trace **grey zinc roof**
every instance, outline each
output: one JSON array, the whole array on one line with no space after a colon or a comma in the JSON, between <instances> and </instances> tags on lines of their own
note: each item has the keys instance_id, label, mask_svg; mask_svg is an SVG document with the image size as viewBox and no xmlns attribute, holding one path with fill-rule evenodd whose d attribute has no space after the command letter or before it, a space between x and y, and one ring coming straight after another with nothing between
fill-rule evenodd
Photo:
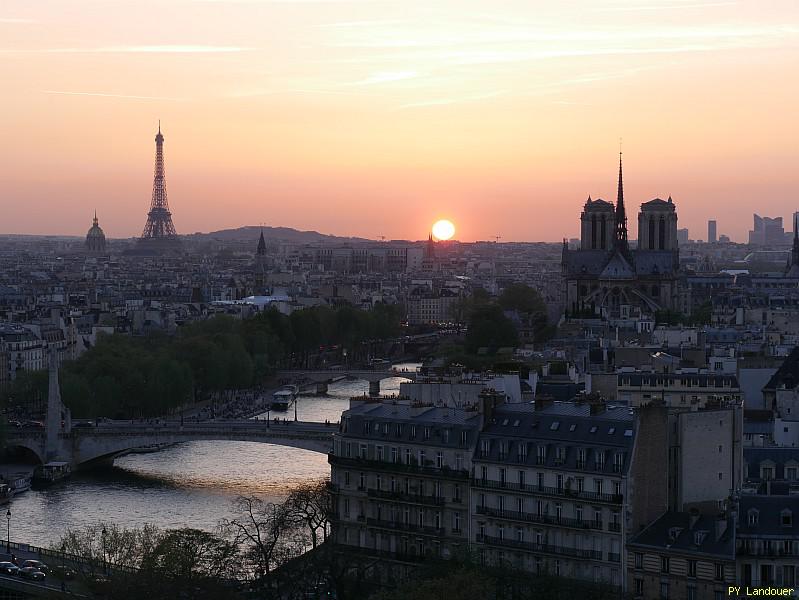
<instances>
[{"instance_id":1,"label":"grey zinc roof","mask_svg":"<svg viewBox=\"0 0 799 600\"><path fill-rule=\"evenodd\" d=\"M799 448L780 447L770 448L755 448L747 447L743 449L744 460L748 467L747 480L754 481L760 481L760 472L759 465L765 461L770 461L774 463L774 479L779 480L786 479L784 468L789 461L793 461L794 466L799 465Z\"/></svg>"},{"instance_id":2,"label":"grey zinc roof","mask_svg":"<svg viewBox=\"0 0 799 600\"><path fill-rule=\"evenodd\" d=\"M733 518L726 519L727 524L726 529L720 537L716 537L716 518L701 515L695 523L693 528L690 527L691 516L686 512L675 512L671 511L664 514L633 538L629 545L634 549L655 549L661 551L673 551L686 554L693 553L714 556L720 559L731 560L735 558L735 535ZM695 537L697 532L705 532L705 536Z\"/></svg>"},{"instance_id":3,"label":"grey zinc roof","mask_svg":"<svg viewBox=\"0 0 799 600\"><path fill-rule=\"evenodd\" d=\"M627 408L610 408L603 414L592 416L588 404L557 403L544 410L536 412L531 404L510 404L499 407L480 435L480 444L476 450L475 460L516 464L537 465L537 446L548 446L544 466L552 468L577 469L578 448L586 450L585 465L579 469L589 472L597 472L595 462L596 452L610 449L623 452L625 457L621 472L626 472L629 465L634 436L632 416ZM562 463L556 465L556 453L552 449L559 446L566 450ZM612 458L606 456L602 472L613 473L614 466ZM518 447L523 444L527 446L526 458L520 461ZM508 441L507 454L500 457L500 443L504 440ZM485 454L482 449L482 439L491 441L489 452Z\"/></svg>"},{"instance_id":4,"label":"grey zinc roof","mask_svg":"<svg viewBox=\"0 0 799 600\"><path fill-rule=\"evenodd\" d=\"M754 495L742 495L739 503L738 535L749 537L776 537L782 539L792 538L799 539L799 496L790 495L776 496ZM783 512L787 510L791 513L790 526L783 525L782 520ZM757 511L757 523L750 525L749 516L751 511Z\"/></svg>"},{"instance_id":5,"label":"grey zinc roof","mask_svg":"<svg viewBox=\"0 0 799 600\"><path fill-rule=\"evenodd\" d=\"M479 415L474 411L466 411L462 409L432 407L414 408L407 405L379 403L366 403L345 411L342 416L342 421L347 421L347 431L342 433L343 437L362 439L372 439L389 443L422 443L428 445L463 448L472 446L476 442L480 421ZM423 430L426 426L431 428L431 435L429 439L424 439ZM466 431L467 436L465 445L461 443L461 431ZM412 436L411 425L417 425L416 435ZM448 440L442 435L445 429L450 431Z\"/></svg>"}]
</instances>

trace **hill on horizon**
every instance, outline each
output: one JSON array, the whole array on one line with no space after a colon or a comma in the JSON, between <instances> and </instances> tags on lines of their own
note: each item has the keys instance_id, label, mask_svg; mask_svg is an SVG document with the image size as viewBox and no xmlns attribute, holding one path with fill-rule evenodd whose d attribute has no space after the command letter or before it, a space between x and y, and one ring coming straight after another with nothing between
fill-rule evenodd
<instances>
[{"instance_id":1,"label":"hill on horizon","mask_svg":"<svg viewBox=\"0 0 799 600\"><path fill-rule=\"evenodd\" d=\"M235 240L257 240L262 230L266 239L293 242L311 243L316 242L371 242L375 241L367 238L338 236L320 233L316 231L304 231L288 227L254 226L244 226L238 228L221 230L212 232L188 234L184 237L196 239L212 238L213 239L230 241Z\"/></svg>"}]
</instances>

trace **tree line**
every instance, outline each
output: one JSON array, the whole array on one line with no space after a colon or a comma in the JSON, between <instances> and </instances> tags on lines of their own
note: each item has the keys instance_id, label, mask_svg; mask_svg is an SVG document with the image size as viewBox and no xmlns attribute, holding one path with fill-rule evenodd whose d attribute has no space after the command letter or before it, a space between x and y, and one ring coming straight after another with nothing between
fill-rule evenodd
<instances>
[{"instance_id":1,"label":"tree line","mask_svg":"<svg viewBox=\"0 0 799 600\"><path fill-rule=\"evenodd\" d=\"M168 600L233 600L252 597L261 600L406 600L569 600L576 598L607 600L619 598L619 588L567 579L549 574L530 574L512 563L484 564L476 554L465 549L448 560L430 556L410 568L400 580L390 564L347 546L336 545L330 537L335 498L327 481L322 480L296 486L282 502L270 502L254 496L241 496L235 500L233 517L221 522L216 533L190 528L163 530L151 525L128 529L108 522L65 532L59 544L64 564L52 564L56 572L71 568L76 572L76 580L69 588L87 588L94 598Z\"/></svg>"},{"instance_id":2,"label":"tree line","mask_svg":"<svg viewBox=\"0 0 799 600\"><path fill-rule=\"evenodd\" d=\"M197 400L225 390L258 387L278 368L307 366L324 354L320 348L336 347L335 356L347 355L351 360L362 360L368 352L368 341L390 339L399 335L402 316L401 307L378 303L372 310L366 311L347 305L336 307L311 307L285 315L271 308L251 318L239 319L223 315L181 326L174 337L156 332L142 337L120 334L100 335L96 344L74 361L65 361L60 371L61 396L74 417L146 418L165 415L192 400ZM4 394L6 405L43 406L47 393L47 371L21 372Z\"/></svg>"}]
</instances>

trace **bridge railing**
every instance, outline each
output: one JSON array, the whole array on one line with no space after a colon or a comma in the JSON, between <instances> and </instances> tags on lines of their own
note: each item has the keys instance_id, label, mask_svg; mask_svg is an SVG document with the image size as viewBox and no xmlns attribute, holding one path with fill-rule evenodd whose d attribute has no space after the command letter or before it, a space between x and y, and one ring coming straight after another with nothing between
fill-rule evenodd
<instances>
[{"instance_id":1,"label":"bridge railing","mask_svg":"<svg viewBox=\"0 0 799 600\"><path fill-rule=\"evenodd\" d=\"M41 558L48 558L55 559L61 562L68 562L75 565L92 566L97 565L102 566L103 562L99 560L95 562L85 557L65 552L55 549L35 546L19 542L12 542L6 544L9 549L24 552L36 554ZM130 573L137 573L138 569L131 567L114 563L107 563L109 567L113 569ZM55 566L51 563L50 567Z\"/></svg>"}]
</instances>

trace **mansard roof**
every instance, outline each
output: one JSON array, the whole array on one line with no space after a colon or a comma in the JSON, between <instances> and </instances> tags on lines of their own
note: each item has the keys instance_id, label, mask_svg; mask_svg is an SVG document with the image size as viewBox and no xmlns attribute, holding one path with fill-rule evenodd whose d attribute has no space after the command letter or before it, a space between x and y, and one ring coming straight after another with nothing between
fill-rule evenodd
<instances>
[{"instance_id":1,"label":"mansard roof","mask_svg":"<svg viewBox=\"0 0 799 600\"><path fill-rule=\"evenodd\" d=\"M720 537L716 535L716 518L708 516L699 516L691 528L691 515L687 512L679 512L669 511L648 526L630 541L630 546L635 547L653 548L662 551L667 551L690 554L695 553L730 560L735 559L735 534L734 519L726 518L726 528Z\"/></svg>"},{"instance_id":2,"label":"mansard roof","mask_svg":"<svg viewBox=\"0 0 799 600\"><path fill-rule=\"evenodd\" d=\"M799 496L793 495L771 496L743 494L740 498L738 526L738 534L748 537L768 537L782 539L799 539ZM750 511L756 511L758 517L756 523L750 525L747 516ZM783 514L789 510L791 515L790 525L783 525Z\"/></svg>"},{"instance_id":3,"label":"mansard roof","mask_svg":"<svg viewBox=\"0 0 799 600\"><path fill-rule=\"evenodd\" d=\"M799 386L799 347L796 347L786 358L783 363L765 386L763 390L774 390L784 388L793 389Z\"/></svg>"}]
</instances>

